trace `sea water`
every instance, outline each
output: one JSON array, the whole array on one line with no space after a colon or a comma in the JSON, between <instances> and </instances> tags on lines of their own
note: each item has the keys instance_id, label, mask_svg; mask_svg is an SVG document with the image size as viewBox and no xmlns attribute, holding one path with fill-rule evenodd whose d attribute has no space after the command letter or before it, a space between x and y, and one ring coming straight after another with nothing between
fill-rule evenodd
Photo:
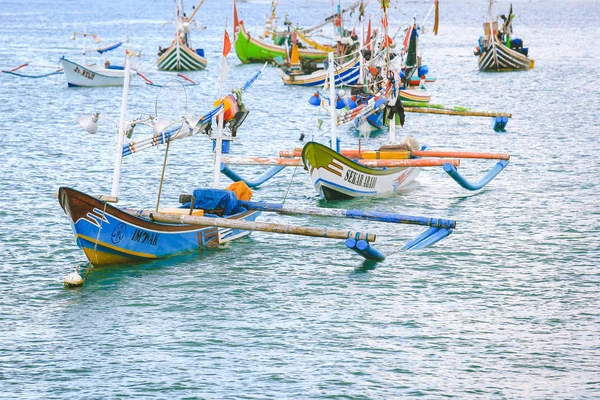
<instances>
[{"instance_id":1,"label":"sea water","mask_svg":"<svg viewBox=\"0 0 600 400\"><path fill-rule=\"evenodd\" d=\"M415 184L402 193L327 205L455 219L458 227L450 237L423 251L406 253L400 248L425 227L265 215L260 220L377 232L376 247L389 257L377 265L364 262L339 241L258 233L220 248L139 265L94 269L81 289L65 290L61 278L87 262L53 193L63 184L91 194L110 194L115 125L104 118L96 135L84 133L76 117L96 112L118 120L122 88L71 89L62 74L43 79L29 79L0 74L0 398L97 398L134 397L231 399L266 398L593 398L600 397L599 283L600 247L599 169L600 4L596 1L513 1L515 36L522 38L536 64L532 71L508 73L479 73L474 51L487 11L487 1L441 1L439 36L431 35L432 16L420 41L423 60L436 79L432 102L513 114L504 133L493 132L490 119L408 114L399 137L411 135L430 148L510 153L510 165L479 193L463 190L439 168L424 169ZM168 47L173 37L173 25L160 26L175 15L171 1L2 1L0 8L0 67L7 70L28 61L56 66L61 55L81 62L82 41L68 39L76 31L97 33L106 45L129 35L129 44L150 71L159 46ZM309 139L326 142L328 134L315 128L317 110L306 102L315 89L283 86L278 69L269 67L242 99L250 112L232 147L232 155L276 156L280 150L300 147ZM231 1L206 0L196 18L203 28L192 30L192 45L204 48L209 69L186 74L199 85L162 91L134 78L127 117L204 114L218 96L223 30L226 24L232 37ZM211 143L202 135L171 144L161 204L175 207L178 195L212 182ZM165 148L152 149L124 158L119 198L123 206L148 209L155 205ZM282 201L295 206L323 206L303 168L290 168L254 192L254 200ZM302 27L313 26L335 11L329 0L282 1L277 10L281 29L284 14ZM253 37L264 31L263 17L270 12L271 1L239 1L237 9ZM430 4L393 2L389 25L406 27L416 14L419 24ZM232 51L223 93L243 84L261 65L242 65ZM474 181L493 166L493 161L463 160L459 171ZM338 129L343 147L356 148L359 136L352 128ZM387 142L385 133L360 142L373 149ZM264 169L239 167L242 174L253 177ZM122 50L109 56L113 65L123 62ZM496 13L508 13L508 2L497 2ZM154 74L150 78L162 85L173 78ZM370 2L366 15L379 13L377 2ZM133 140L151 134L140 129Z\"/></svg>"}]
</instances>

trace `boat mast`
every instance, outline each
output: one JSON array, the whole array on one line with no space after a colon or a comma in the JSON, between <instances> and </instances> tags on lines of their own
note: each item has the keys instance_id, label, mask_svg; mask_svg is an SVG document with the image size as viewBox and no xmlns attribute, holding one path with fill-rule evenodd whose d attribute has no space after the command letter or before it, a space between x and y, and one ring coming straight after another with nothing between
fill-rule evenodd
<instances>
[{"instance_id":1,"label":"boat mast","mask_svg":"<svg viewBox=\"0 0 600 400\"><path fill-rule=\"evenodd\" d=\"M126 128L126 122L127 100L130 80L131 60L129 50L126 51L126 56L124 74L125 72L122 99L121 110L119 122L119 126L117 132L117 142L115 154L115 162L111 194L111 195L118 198L120 175L121 171L122 157L124 139Z\"/></svg>"},{"instance_id":2,"label":"boat mast","mask_svg":"<svg viewBox=\"0 0 600 400\"><path fill-rule=\"evenodd\" d=\"M365 62L362 51L362 47L364 44L365 33L364 18L364 4L362 0L361 0L360 11L361 9L359 16L361 24L361 37L359 41L360 44L358 48L359 54L359 79L360 85L364 85L364 76Z\"/></svg>"},{"instance_id":3,"label":"boat mast","mask_svg":"<svg viewBox=\"0 0 600 400\"><path fill-rule=\"evenodd\" d=\"M87 65L86 52L87 52L86 45L87 32L87 28L84 24L83 41L83 64L86 65Z\"/></svg>"},{"instance_id":4,"label":"boat mast","mask_svg":"<svg viewBox=\"0 0 600 400\"><path fill-rule=\"evenodd\" d=\"M328 58L329 70L328 70L330 106L331 126L331 139L330 148L336 151L339 151L339 147L337 142L336 127L337 123L336 119L336 105L335 84L334 69L335 71L334 60L334 52L328 53Z\"/></svg>"},{"instance_id":5,"label":"boat mast","mask_svg":"<svg viewBox=\"0 0 600 400\"><path fill-rule=\"evenodd\" d=\"M215 143L214 172L213 187L217 189L220 185L221 163L222 143L224 119L224 113L225 105L223 99L221 98L223 81L225 79L224 74L225 73L224 69L227 68L226 54L222 53L222 63L221 67L222 69L219 81L219 89L218 96L221 108L217 116L218 121L217 130L217 137ZM224 31L227 32L227 17L226 19ZM225 34L224 39L223 48L225 49Z\"/></svg>"}]
</instances>

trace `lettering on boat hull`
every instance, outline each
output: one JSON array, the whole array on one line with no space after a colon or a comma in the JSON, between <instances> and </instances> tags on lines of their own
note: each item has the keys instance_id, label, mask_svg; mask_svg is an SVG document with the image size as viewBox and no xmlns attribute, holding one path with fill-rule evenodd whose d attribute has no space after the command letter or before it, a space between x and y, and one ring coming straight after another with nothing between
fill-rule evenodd
<instances>
[{"instance_id":1,"label":"lettering on boat hull","mask_svg":"<svg viewBox=\"0 0 600 400\"><path fill-rule=\"evenodd\" d=\"M132 241L135 241L144 244L148 244L156 247L158 239L160 235L156 233L152 233L141 230L136 228L131 238Z\"/></svg>"},{"instance_id":2,"label":"lettering on boat hull","mask_svg":"<svg viewBox=\"0 0 600 400\"><path fill-rule=\"evenodd\" d=\"M377 177L371 176L364 174L362 174L352 170L347 170L344 176L344 181L354 185L370 189L375 188L377 181Z\"/></svg>"}]
</instances>

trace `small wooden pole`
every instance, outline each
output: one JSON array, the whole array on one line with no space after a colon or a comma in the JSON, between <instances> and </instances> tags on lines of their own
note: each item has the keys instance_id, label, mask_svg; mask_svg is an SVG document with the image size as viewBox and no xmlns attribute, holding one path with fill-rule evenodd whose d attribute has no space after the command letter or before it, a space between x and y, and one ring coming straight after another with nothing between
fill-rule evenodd
<instances>
[{"instance_id":1,"label":"small wooden pole","mask_svg":"<svg viewBox=\"0 0 600 400\"><path fill-rule=\"evenodd\" d=\"M159 207L160 199L163 185L166 166L167 161L167 157L170 144L170 141L167 141L167 142L164 159L161 176L158 193L156 207L156 211L158 211Z\"/></svg>"}]
</instances>

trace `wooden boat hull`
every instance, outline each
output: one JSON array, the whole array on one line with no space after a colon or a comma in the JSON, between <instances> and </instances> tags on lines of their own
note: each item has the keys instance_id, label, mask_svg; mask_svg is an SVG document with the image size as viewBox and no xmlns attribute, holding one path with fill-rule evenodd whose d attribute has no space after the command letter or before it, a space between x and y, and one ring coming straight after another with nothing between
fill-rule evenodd
<instances>
[{"instance_id":1,"label":"wooden boat hull","mask_svg":"<svg viewBox=\"0 0 600 400\"><path fill-rule=\"evenodd\" d=\"M419 87L410 87L407 89L399 89L399 96L402 101L409 101L421 103L425 104L430 102L431 98L431 92L428 91Z\"/></svg>"},{"instance_id":2,"label":"wooden boat hull","mask_svg":"<svg viewBox=\"0 0 600 400\"><path fill-rule=\"evenodd\" d=\"M83 251L88 259L94 266L117 265L162 258L185 252L196 251L204 247L224 243L250 234L250 231L178 224L169 224L159 223L135 216L101 200L70 188L60 187L58 194L59 203L69 218L78 245ZM261 212L247 211L226 218L241 219L253 222Z\"/></svg>"},{"instance_id":3,"label":"wooden boat hull","mask_svg":"<svg viewBox=\"0 0 600 400\"><path fill-rule=\"evenodd\" d=\"M237 56L244 63L263 62L271 62L278 57L286 59L286 50L284 46L271 45L251 37L245 30L243 22L240 21L236 30L235 48ZM318 61L324 61L328 56L328 52L315 49L304 49L299 49L299 59L308 59Z\"/></svg>"},{"instance_id":4,"label":"wooden boat hull","mask_svg":"<svg viewBox=\"0 0 600 400\"><path fill-rule=\"evenodd\" d=\"M124 82L124 71L119 69L107 69L103 67L92 67L79 64L62 57L60 61L62 65L67 82L69 87L94 87L117 86L123 86Z\"/></svg>"},{"instance_id":5,"label":"wooden boat hull","mask_svg":"<svg viewBox=\"0 0 600 400\"><path fill-rule=\"evenodd\" d=\"M499 42L493 34L489 46L484 51L482 48L478 61L479 70L485 72L498 72L522 70L527 70L533 67L534 61L523 54L519 52L509 48L504 44Z\"/></svg>"},{"instance_id":6,"label":"wooden boat hull","mask_svg":"<svg viewBox=\"0 0 600 400\"><path fill-rule=\"evenodd\" d=\"M162 71L196 71L205 69L207 65L207 59L201 56L194 50L186 46L180 37L176 37L171 45L159 58L157 62L158 69Z\"/></svg>"},{"instance_id":7,"label":"wooden boat hull","mask_svg":"<svg viewBox=\"0 0 600 400\"><path fill-rule=\"evenodd\" d=\"M287 85L308 86L323 86L325 82L328 73L327 69L318 70L310 74L294 75L286 73L282 68L282 82ZM360 76L360 60L356 59L348 62L336 69L334 77L335 86L353 85L357 84Z\"/></svg>"},{"instance_id":8,"label":"wooden boat hull","mask_svg":"<svg viewBox=\"0 0 600 400\"><path fill-rule=\"evenodd\" d=\"M418 176L420 169L415 167L377 168L371 168L357 163L324 145L314 142L310 142L304 146L302 153L302 159L311 176L311 180L315 188L325 199L330 200L344 199L367 196L374 196L399 190L407 186Z\"/></svg>"}]
</instances>

